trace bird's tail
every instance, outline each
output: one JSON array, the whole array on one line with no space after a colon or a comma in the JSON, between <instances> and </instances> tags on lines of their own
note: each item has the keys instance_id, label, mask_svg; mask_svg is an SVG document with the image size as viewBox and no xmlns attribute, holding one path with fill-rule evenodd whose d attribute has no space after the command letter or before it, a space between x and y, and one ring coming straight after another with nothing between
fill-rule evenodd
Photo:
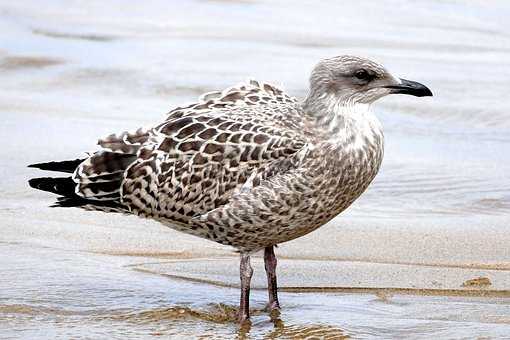
<instances>
[{"instance_id":1,"label":"bird's tail","mask_svg":"<svg viewBox=\"0 0 510 340\"><path fill-rule=\"evenodd\" d=\"M70 177L42 177L38 178L33 178L28 181L30 187L40 190L50 192L59 195L55 203L51 207L78 207L90 210L95 210L111 212L125 212L125 209L121 206L119 201L113 200L106 200L88 199L78 195L76 189L78 184ZM37 168L43 170L67 173L73 173L85 159L77 159L73 160L61 161L32 164L27 167Z\"/></svg>"},{"instance_id":2,"label":"bird's tail","mask_svg":"<svg viewBox=\"0 0 510 340\"><path fill-rule=\"evenodd\" d=\"M30 187L40 190L49 192L54 193L61 196L69 196L76 195L75 190L76 185L71 177L43 177L41 178L33 178L29 180Z\"/></svg>"}]
</instances>

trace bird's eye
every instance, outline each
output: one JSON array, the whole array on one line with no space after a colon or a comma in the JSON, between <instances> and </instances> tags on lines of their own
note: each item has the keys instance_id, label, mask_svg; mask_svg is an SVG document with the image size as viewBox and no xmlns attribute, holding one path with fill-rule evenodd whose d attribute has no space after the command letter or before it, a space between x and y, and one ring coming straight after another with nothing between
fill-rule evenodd
<instances>
[{"instance_id":1,"label":"bird's eye","mask_svg":"<svg viewBox=\"0 0 510 340\"><path fill-rule=\"evenodd\" d=\"M354 75L355 77L361 80L368 80L370 77L370 75L368 71L364 69L360 69L356 71Z\"/></svg>"}]
</instances>

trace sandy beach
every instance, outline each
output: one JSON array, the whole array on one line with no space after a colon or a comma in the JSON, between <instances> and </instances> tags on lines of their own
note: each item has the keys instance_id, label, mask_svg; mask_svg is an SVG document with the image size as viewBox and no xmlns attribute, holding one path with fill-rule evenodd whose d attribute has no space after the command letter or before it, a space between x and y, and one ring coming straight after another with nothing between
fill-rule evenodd
<instances>
[{"instance_id":1,"label":"sandy beach","mask_svg":"<svg viewBox=\"0 0 510 340\"><path fill-rule=\"evenodd\" d=\"M297 339L312 335L319 338L500 339L510 338L510 162L508 156L510 116L507 110L510 67L509 5L503 1L490 4L433 1L418 4L387 0L374 4L351 2L336 3L233 1L162 2L126 6L116 1L71 4L52 0L43 8L31 0L1 5L0 78L5 85L0 93L0 130L2 137L0 182L0 339L105 338L232 338ZM194 100L200 93L226 87L252 76L281 84L294 96L304 96L310 69L319 58L339 54L355 54L377 59L402 76L428 84L436 97L418 102L415 98L389 97L374 107L384 127L386 142L384 165L371 187L349 210L315 232L277 247L279 280L283 308L280 322L273 323L263 310L266 300L264 268L260 255L254 261L253 326L249 329L239 329L233 318L238 301L238 256L231 248L180 233L154 222L133 217L72 209L50 209L54 196L28 188L27 179L49 174L25 167L30 163L79 157L94 148L98 137L157 123L171 107Z\"/></svg>"}]
</instances>

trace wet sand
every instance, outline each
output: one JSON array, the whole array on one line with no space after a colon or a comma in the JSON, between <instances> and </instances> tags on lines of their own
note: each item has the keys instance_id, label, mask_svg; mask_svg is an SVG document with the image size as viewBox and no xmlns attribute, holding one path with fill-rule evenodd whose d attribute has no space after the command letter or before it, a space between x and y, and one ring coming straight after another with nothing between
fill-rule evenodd
<instances>
[{"instance_id":1,"label":"wet sand","mask_svg":"<svg viewBox=\"0 0 510 340\"><path fill-rule=\"evenodd\" d=\"M510 86L510 39L507 20L510 9L506 2L460 4L437 1L412 5L385 0L371 5L355 2L332 3L284 2L273 4L255 1L211 1L168 4L156 1L146 6L125 6L115 1L75 6L52 0L44 8L27 0L1 6L0 80L7 85L0 93L0 130L2 137L0 172L0 338L133 338L169 336L175 338L301 338L308 336L331 338L504 338L510 336L510 193L508 148L510 143L507 91ZM264 272L260 258L255 259L252 329L239 329L233 319L238 298L237 255L229 248L170 230L156 223L132 217L49 207L55 197L27 188L27 179L49 174L26 168L27 163L74 158L93 148L98 137L158 122L171 107L188 102L201 93L231 85L252 76L283 84L294 95L303 96L310 67L321 57L349 52L375 58L404 77L424 82L435 91L432 100L398 97L385 99L375 107L385 129L387 148L382 170L368 191L344 214L316 232L277 247L283 314L274 323L265 312ZM229 20L219 23L217 17L227 15ZM379 29L371 30L368 20Z\"/></svg>"},{"instance_id":2,"label":"wet sand","mask_svg":"<svg viewBox=\"0 0 510 340\"><path fill-rule=\"evenodd\" d=\"M436 296L395 289L309 289L284 289L280 294L284 309L279 319L272 321L264 310L267 295L259 281L261 272L260 263L256 261L256 288L252 293L252 327L239 329L235 321L239 289L185 279L178 279L137 270L140 265L150 267L156 262L168 263L168 259L133 257L92 254L87 252L2 242L0 248L3 271L8 274L1 277L0 331L3 338L141 338L168 336L172 338L265 338L270 339L315 337L337 339L342 337L359 338L470 338L474 335L501 338L508 334L510 327L509 296L440 294ZM295 275L295 271L288 267L288 261L282 261L281 277L284 283ZM296 263L306 280L312 280L317 267L312 268ZM186 275L203 260L197 260L195 265L177 261ZM205 277L216 271L210 258L203 273ZM228 265L222 269L229 275ZM226 280L235 285L236 280Z\"/></svg>"}]
</instances>

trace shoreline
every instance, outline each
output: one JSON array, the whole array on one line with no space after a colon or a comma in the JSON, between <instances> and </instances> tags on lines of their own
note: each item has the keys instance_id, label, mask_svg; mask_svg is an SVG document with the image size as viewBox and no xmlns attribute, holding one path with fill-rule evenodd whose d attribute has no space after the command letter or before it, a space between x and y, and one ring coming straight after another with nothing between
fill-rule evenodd
<instances>
[{"instance_id":1,"label":"shoreline","mask_svg":"<svg viewBox=\"0 0 510 340\"><path fill-rule=\"evenodd\" d=\"M386 295L403 295L426 296L462 297L510 298L510 290L488 290L473 289L469 290L439 289L405 288L383 287L294 287L285 286L277 288L279 292L292 293L336 293L359 294L365 294L376 295L382 299L386 299ZM138 268L134 268L133 270L144 273L166 277L174 279L226 288L240 288L235 284L226 284L222 282L197 279L177 275L156 273L151 271ZM251 290L266 291L266 287L252 287Z\"/></svg>"}]
</instances>

